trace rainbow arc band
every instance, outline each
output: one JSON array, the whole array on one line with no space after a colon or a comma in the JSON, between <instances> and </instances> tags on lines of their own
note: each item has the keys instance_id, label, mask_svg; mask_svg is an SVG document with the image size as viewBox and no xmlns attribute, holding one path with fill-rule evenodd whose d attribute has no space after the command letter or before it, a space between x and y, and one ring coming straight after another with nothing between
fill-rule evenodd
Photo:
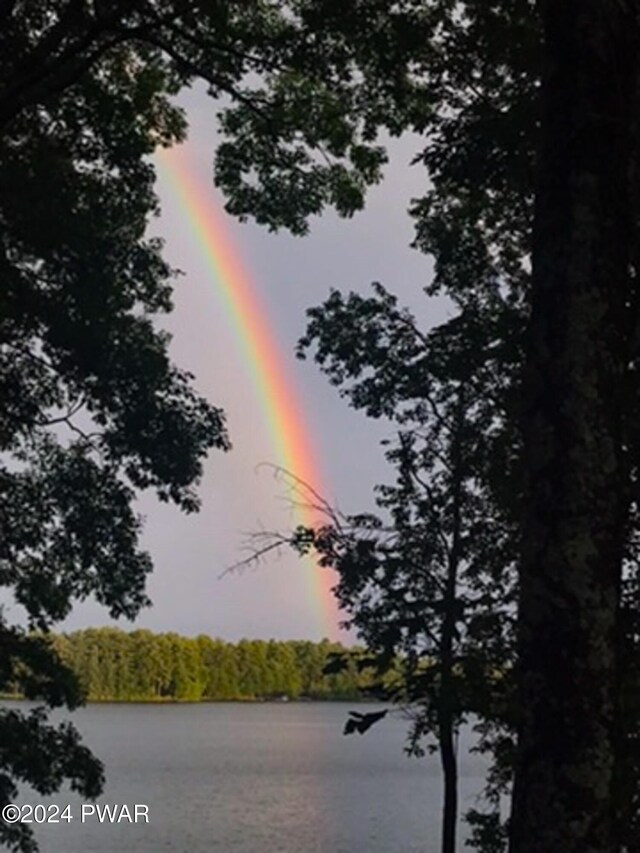
<instances>
[{"instance_id":1,"label":"rainbow arc band","mask_svg":"<svg viewBox=\"0 0 640 853\"><path fill-rule=\"evenodd\" d=\"M257 281L244 264L225 220L226 215L216 200L212 184L199 182L189 161L188 146L182 145L169 149L158 149L154 158L160 173L188 223L194 247L206 265L215 295L231 326L240 357L247 365L254 393L264 417L275 457L275 468L291 474L301 483L311 487L310 504L315 494L324 495L317 456L295 386L261 300ZM323 629L331 636L335 636L338 619L336 601L330 589L333 583L332 573L319 567L310 558L305 561L311 593L317 607L319 601L322 612ZM296 524L311 525L318 521L318 513L306 505L303 491L300 502L295 504L294 511Z\"/></svg>"}]
</instances>

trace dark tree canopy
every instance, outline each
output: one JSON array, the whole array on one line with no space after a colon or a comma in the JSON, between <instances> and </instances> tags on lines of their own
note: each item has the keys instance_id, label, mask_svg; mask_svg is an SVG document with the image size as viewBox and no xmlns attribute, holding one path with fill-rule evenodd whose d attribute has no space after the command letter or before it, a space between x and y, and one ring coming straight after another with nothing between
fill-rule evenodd
<instances>
[{"instance_id":1,"label":"dark tree canopy","mask_svg":"<svg viewBox=\"0 0 640 853\"><path fill-rule=\"evenodd\" d=\"M169 363L167 336L154 329L153 315L170 309L170 270L160 256L160 244L145 237L146 224L158 207L153 189L154 173L147 159L158 142L179 138L183 128L182 116L167 101L174 87L166 71L153 60L133 74L128 51L116 46L100 63L84 71L71 88L61 87L45 101L20 104L3 123L0 144L0 391L0 583L25 610L29 626L45 630L66 616L75 601L94 596L114 616L134 617L147 600L144 590L152 560L139 546L140 523L133 504L136 488L150 487L188 512L197 509L196 486L208 449L229 447L222 412L194 393L189 376ZM69 725L50 727L42 710L30 714L3 710L0 722L0 795L5 803L15 796L15 782L27 782L43 794L55 791L66 778L80 793L95 797L102 785L101 768ZM2 689L16 681L22 692L49 705L77 706L83 693L43 641L29 637L3 618L0 628L2 650ZM0 61L3 82L14 73L36 73L39 63L22 66L24 38L50 22L51 12L34 4L3 4ZM15 848L34 849L26 828L2 825L2 841Z\"/></svg>"},{"instance_id":2,"label":"dark tree canopy","mask_svg":"<svg viewBox=\"0 0 640 853\"><path fill-rule=\"evenodd\" d=\"M175 139L175 115L163 109L163 95L201 78L212 97L230 102L219 114L222 129L231 139L218 150L216 172L219 183L230 196L229 209L240 216L251 215L268 225L305 232L307 217L329 203L346 215L362 207L365 186L378 178L386 155L375 139L381 124L399 133L404 123L399 93L412 100L401 52L409 45L417 51L424 29L425 12L413 3L402 3L393 11L381 0L342 3L289 0L280 3L240 2L203 2L199 0L140 0L94 4L79 0L42 0L32 3L4 3L0 9L0 48L3 53L3 82L0 88L0 127L17 128L21 117L47 112L61 100L75 103L89 79L101 78L117 57L117 74L110 79L111 86L129 85L129 78L143 83L141 97L151 96L157 121L145 138L147 147Z\"/></svg>"}]
</instances>

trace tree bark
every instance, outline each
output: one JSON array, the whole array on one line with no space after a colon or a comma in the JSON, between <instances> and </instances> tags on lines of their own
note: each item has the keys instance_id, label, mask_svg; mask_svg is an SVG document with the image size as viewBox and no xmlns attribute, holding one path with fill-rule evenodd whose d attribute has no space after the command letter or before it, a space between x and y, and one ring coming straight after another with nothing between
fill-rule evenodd
<instances>
[{"instance_id":1,"label":"tree bark","mask_svg":"<svg viewBox=\"0 0 640 853\"><path fill-rule=\"evenodd\" d=\"M456 709L459 705L455 695L454 672L455 657L454 646L457 619L456 614L458 575L461 558L461 540L463 485L463 471L462 454L465 411L464 389L460 389L451 443L451 475L452 479L451 524L451 540L443 602L444 614L440 646L441 672L440 698L438 708L439 748L444 781L441 853L455 853L458 810L458 769L455 745Z\"/></svg>"},{"instance_id":2,"label":"tree bark","mask_svg":"<svg viewBox=\"0 0 640 853\"><path fill-rule=\"evenodd\" d=\"M614 850L614 749L618 695L617 624L621 571L629 504L625 433L629 394L630 337L639 313L630 274L632 233L631 179L637 142L634 133L640 51L638 44L639 0L550 0L538 3L544 26L546 67L542 88L542 122L538 147L538 179L534 229L532 306L523 416L524 481L519 623L520 725L510 838L510 853L607 853Z\"/></svg>"},{"instance_id":3,"label":"tree bark","mask_svg":"<svg viewBox=\"0 0 640 853\"><path fill-rule=\"evenodd\" d=\"M441 765L443 770L444 786L442 830L442 842L441 847L442 853L455 853L456 845L458 783L457 760L454 741L454 730L453 721L450 715L446 720L442 714L439 729L439 738Z\"/></svg>"}]
</instances>

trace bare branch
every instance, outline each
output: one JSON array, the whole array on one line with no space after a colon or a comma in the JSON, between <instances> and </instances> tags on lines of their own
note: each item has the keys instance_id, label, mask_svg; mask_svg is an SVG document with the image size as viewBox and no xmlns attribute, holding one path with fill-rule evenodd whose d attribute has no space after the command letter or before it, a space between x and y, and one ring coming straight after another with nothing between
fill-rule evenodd
<instances>
[{"instance_id":1,"label":"bare branch","mask_svg":"<svg viewBox=\"0 0 640 853\"><path fill-rule=\"evenodd\" d=\"M261 539L268 539L267 544L254 548L248 556L227 567L218 575L218 579L222 579L226 576L235 572L243 571L261 562L263 558L272 553L280 551L285 546L293 547L293 536L286 536L280 532L276 531L263 531L251 534L251 539L257 542Z\"/></svg>"}]
</instances>

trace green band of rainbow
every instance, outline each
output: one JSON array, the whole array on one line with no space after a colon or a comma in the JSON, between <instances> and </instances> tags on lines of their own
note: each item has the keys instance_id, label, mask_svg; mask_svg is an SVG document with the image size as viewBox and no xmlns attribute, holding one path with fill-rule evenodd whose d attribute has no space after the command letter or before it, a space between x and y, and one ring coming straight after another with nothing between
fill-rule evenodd
<instances>
[{"instance_id":1,"label":"green band of rainbow","mask_svg":"<svg viewBox=\"0 0 640 853\"><path fill-rule=\"evenodd\" d=\"M190 168L185 146L169 150L159 149L155 156L163 178L187 220L195 248L207 265L216 296L232 328L241 358L246 362L274 451L277 465L309 486L319 495L324 493L316 454L295 387L261 301L257 286L244 264L225 222L223 213L216 204L212 187L197 180ZM323 629L331 636L336 634L337 610L335 599L331 591L332 573L307 560L305 568L314 602L322 608ZM301 504L295 510L297 523L310 526L319 519L312 509Z\"/></svg>"}]
</instances>

